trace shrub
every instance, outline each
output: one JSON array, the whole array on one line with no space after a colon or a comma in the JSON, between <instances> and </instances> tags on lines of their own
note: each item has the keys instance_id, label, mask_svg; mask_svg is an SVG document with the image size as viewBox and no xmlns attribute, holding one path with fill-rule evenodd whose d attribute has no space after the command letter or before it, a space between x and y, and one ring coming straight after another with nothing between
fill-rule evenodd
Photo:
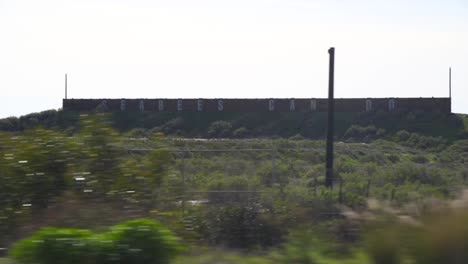
<instances>
[{"instance_id":1,"label":"shrub","mask_svg":"<svg viewBox=\"0 0 468 264\"><path fill-rule=\"evenodd\" d=\"M240 176L223 179L214 180L207 185L209 191L227 191L225 192L209 192L207 198L212 203L246 203L250 199L251 199L250 195L246 196L242 191L246 191L250 190L249 186L249 182L247 178ZM241 191L238 193L235 191Z\"/></svg>"},{"instance_id":2,"label":"shrub","mask_svg":"<svg viewBox=\"0 0 468 264\"><path fill-rule=\"evenodd\" d=\"M185 123L185 122L184 118L180 117L175 117L177 118L172 119L160 127L161 131L162 132L167 133L167 134L181 129L184 127Z\"/></svg>"},{"instance_id":3,"label":"shrub","mask_svg":"<svg viewBox=\"0 0 468 264\"><path fill-rule=\"evenodd\" d=\"M402 142L406 141L410 138L411 134L407 131L405 130L401 130L397 132L396 135L399 141Z\"/></svg>"},{"instance_id":4,"label":"shrub","mask_svg":"<svg viewBox=\"0 0 468 264\"><path fill-rule=\"evenodd\" d=\"M398 155L394 154L389 154L391 155L387 155L389 156L387 157L389 161L391 161L393 163L398 163L400 161L400 157Z\"/></svg>"},{"instance_id":5,"label":"shrub","mask_svg":"<svg viewBox=\"0 0 468 264\"><path fill-rule=\"evenodd\" d=\"M249 131L248 129L244 127L241 127L239 128L235 130L234 129L233 135L234 137L239 138L243 138L249 135Z\"/></svg>"},{"instance_id":6,"label":"shrub","mask_svg":"<svg viewBox=\"0 0 468 264\"><path fill-rule=\"evenodd\" d=\"M71 264L92 263L92 259L89 255L89 239L92 235L90 231L76 229L50 228L46 228L39 231L29 238L27 238L16 243L10 253L18 263L27 264L31 263L44 264L59 264L66 263Z\"/></svg>"},{"instance_id":7,"label":"shrub","mask_svg":"<svg viewBox=\"0 0 468 264\"><path fill-rule=\"evenodd\" d=\"M232 126L230 122L219 120L221 121L216 121L211 124L207 131L209 136L212 137L225 137L230 135L232 128Z\"/></svg>"},{"instance_id":8,"label":"shrub","mask_svg":"<svg viewBox=\"0 0 468 264\"><path fill-rule=\"evenodd\" d=\"M344 135L345 140L346 139L355 140L362 140L367 141L372 140L378 137L378 136L382 136L385 132L384 130L378 130L375 126L371 125L372 126L363 127L356 125L352 125L351 127L347 129Z\"/></svg>"},{"instance_id":9,"label":"shrub","mask_svg":"<svg viewBox=\"0 0 468 264\"><path fill-rule=\"evenodd\" d=\"M112 227L110 231L102 236L104 246L98 247L103 249L98 256L100 263L138 264L143 263L152 264L169 263L170 259L179 252L180 248L176 239L169 230L164 227L159 223L153 220L147 219L139 219L126 222ZM108 241L112 241L111 247L105 245Z\"/></svg>"},{"instance_id":10,"label":"shrub","mask_svg":"<svg viewBox=\"0 0 468 264\"><path fill-rule=\"evenodd\" d=\"M12 131L19 130L19 122L18 118L14 117L7 117L9 118L0 119L0 130L5 131Z\"/></svg>"},{"instance_id":11,"label":"shrub","mask_svg":"<svg viewBox=\"0 0 468 264\"><path fill-rule=\"evenodd\" d=\"M424 164L429 162L429 160L426 156L422 155L416 155L412 157L411 160L416 163Z\"/></svg>"},{"instance_id":12,"label":"shrub","mask_svg":"<svg viewBox=\"0 0 468 264\"><path fill-rule=\"evenodd\" d=\"M298 133L299 134L293 135L295 136L290 137L290 140L304 140L305 139L302 135Z\"/></svg>"},{"instance_id":13,"label":"shrub","mask_svg":"<svg viewBox=\"0 0 468 264\"><path fill-rule=\"evenodd\" d=\"M443 147L446 143L446 142L443 138L439 137L424 136L416 133L412 133L406 142L406 144L412 147L413 147L424 149L433 148L438 148Z\"/></svg>"},{"instance_id":14,"label":"shrub","mask_svg":"<svg viewBox=\"0 0 468 264\"><path fill-rule=\"evenodd\" d=\"M200 212L201 214L199 219L203 219L197 226L198 231L204 236L208 243L218 245L223 245L232 248L252 249L258 247L267 247L275 245L281 242L285 226L280 223L274 216L266 213L262 213L262 208L256 205L251 206L234 206L218 208L218 207L209 208Z\"/></svg>"},{"instance_id":15,"label":"shrub","mask_svg":"<svg viewBox=\"0 0 468 264\"><path fill-rule=\"evenodd\" d=\"M311 232L311 230L296 230L290 234L290 237L287 242L282 245L280 259L281 263L288 263L313 264L318 263L316 256L316 252L321 244L317 239L317 235Z\"/></svg>"},{"instance_id":16,"label":"shrub","mask_svg":"<svg viewBox=\"0 0 468 264\"><path fill-rule=\"evenodd\" d=\"M140 138L147 137L148 133L148 131L146 129L142 128L134 128L128 132L128 136L132 138Z\"/></svg>"},{"instance_id":17,"label":"shrub","mask_svg":"<svg viewBox=\"0 0 468 264\"><path fill-rule=\"evenodd\" d=\"M98 264L132 264L143 263L154 264L166 263L179 252L180 248L176 239L170 231L154 220L146 219L139 219L126 222L112 227L109 232L101 234L94 234L90 231L77 229L51 228L46 228L39 231L32 236L16 243L10 253L17 262L21 264Z\"/></svg>"}]
</instances>

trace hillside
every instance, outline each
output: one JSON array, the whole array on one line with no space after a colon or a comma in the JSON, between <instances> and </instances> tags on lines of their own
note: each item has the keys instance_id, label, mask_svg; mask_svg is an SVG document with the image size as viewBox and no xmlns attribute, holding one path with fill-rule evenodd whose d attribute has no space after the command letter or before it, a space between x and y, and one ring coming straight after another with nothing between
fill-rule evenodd
<instances>
[{"instance_id":1,"label":"hillside","mask_svg":"<svg viewBox=\"0 0 468 264\"><path fill-rule=\"evenodd\" d=\"M326 113L235 113L199 113L195 112L177 113L158 113L150 112L144 113L119 112L110 114L112 126L121 132L130 132L142 135L160 132L167 135L197 138L241 138L274 137L288 138L293 136L313 139L320 139L325 137L327 117ZM336 137L340 140L348 140L367 141L384 137L391 137L400 131L405 131L425 136L440 137L447 141L451 141L468 137L464 127L468 119L467 115L454 114L417 112L411 113L390 113L378 112L376 113L336 113L335 120ZM39 113L34 113L19 117L11 117L0 120L0 130L7 131L20 131L38 126L66 131L72 133L79 130L79 114L75 112L67 112L50 110Z\"/></svg>"},{"instance_id":2,"label":"hillside","mask_svg":"<svg viewBox=\"0 0 468 264\"><path fill-rule=\"evenodd\" d=\"M202 115L193 113L158 115L117 114L80 116L75 113L50 111L1 121L4 126L9 121L11 131L0 131L0 162L2 176L0 180L0 248L10 248L14 242L45 226L74 227L98 231L122 221L143 217L157 219L174 231L188 249L175 263L290 263L298 254L312 263L317 259L324 263L371 263L366 256L373 257L374 251L363 246L372 227L383 223L373 220L384 218L387 225L402 217L422 222L432 209L438 209L458 198L467 185L468 172L465 163L468 158L468 141L465 137L465 116L415 113L390 116L383 114L338 114L337 121L339 140L336 144L335 183L333 189L324 188L325 143L323 139L326 115L284 114L224 114ZM219 254L223 252L248 252L253 258L232 253ZM382 248L387 249L393 246L382 242ZM212 137L208 141L199 137ZM329 252L339 252L339 257ZM415 256L405 255L408 260Z\"/></svg>"}]
</instances>

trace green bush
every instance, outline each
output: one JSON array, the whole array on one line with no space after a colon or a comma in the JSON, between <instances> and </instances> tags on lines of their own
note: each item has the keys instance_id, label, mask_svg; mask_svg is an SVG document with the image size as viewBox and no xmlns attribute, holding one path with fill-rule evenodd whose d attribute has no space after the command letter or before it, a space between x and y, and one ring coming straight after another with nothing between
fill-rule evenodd
<instances>
[{"instance_id":1,"label":"green bush","mask_svg":"<svg viewBox=\"0 0 468 264\"><path fill-rule=\"evenodd\" d=\"M426 156L422 155L416 155L410 158L411 160L412 161L416 163L423 164L428 163L430 161Z\"/></svg>"},{"instance_id":2,"label":"green bush","mask_svg":"<svg viewBox=\"0 0 468 264\"><path fill-rule=\"evenodd\" d=\"M239 128L235 130L234 129L233 136L236 138L244 138L250 135L248 134L250 133L248 129L244 127L241 127Z\"/></svg>"},{"instance_id":3,"label":"green bush","mask_svg":"<svg viewBox=\"0 0 468 264\"><path fill-rule=\"evenodd\" d=\"M216 121L211 124L207 132L210 137L225 137L230 136L232 128L232 126L230 122L219 120L221 121Z\"/></svg>"},{"instance_id":4,"label":"green bush","mask_svg":"<svg viewBox=\"0 0 468 264\"><path fill-rule=\"evenodd\" d=\"M89 255L90 249L90 244L89 244L92 233L86 230L57 228L46 228L39 231L29 238L17 242L10 253L18 263L27 264L31 263L44 264L59 264L66 263L71 264L92 263L92 256Z\"/></svg>"},{"instance_id":5,"label":"green bush","mask_svg":"<svg viewBox=\"0 0 468 264\"><path fill-rule=\"evenodd\" d=\"M398 155L394 154L391 154L387 156L388 160L392 162L392 163L396 163L400 162L400 157Z\"/></svg>"},{"instance_id":6,"label":"green bush","mask_svg":"<svg viewBox=\"0 0 468 264\"><path fill-rule=\"evenodd\" d=\"M267 247L276 245L282 241L282 237L285 231L285 226L279 222L275 216L267 213L262 213L262 208L256 205L252 206L233 206L220 208L214 207L199 212L201 215L197 218L202 219L197 225L197 229L205 238L209 244L222 245L230 248L247 249Z\"/></svg>"},{"instance_id":7,"label":"green bush","mask_svg":"<svg viewBox=\"0 0 468 264\"><path fill-rule=\"evenodd\" d=\"M377 129L375 126L371 125L366 127L362 127L357 125L353 125L349 128L348 128L344 134L344 138L353 141L367 141L376 139L377 137L381 137L386 132L382 129Z\"/></svg>"},{"instance_id":8,"label":"green bush","mask_svg":"<svg viewBox=\"0 0 468 264\"><path fill-rule=\"evenodd\" d=\"M145 263L149 264L154 263L169 263L170 259L179 252L180 248L176 239L169 230L164 227L159 223L153 220L147 219L139 219L126 222L112 227L110 231L103 236L105 244L108 241L112 241L112 247L104 247L105 251L104 262L99 263L116 263L134 264ZM105 252L109 250L112 252Z\"/></svg>"},{"instance_id":9,"label":"green bush","mask_svg":"<svg viewBox=\"0 0 468 264\"><path fill-rule=\"evenodd\" d=\"M57 228L46 228L39 231L31 237L22 240L15 244L10 254L19 264L75 264L132 264L143 263L154 264L167 263L180 251L180 247L175 236L170 231L154 220L146 219L138 219L119 224L111 228L110 231L102 234L95 234L86 230Z\"/></svg>"},{"instance_id":10,"label":"green bush","mask_svg":"<svg viewBox=\"0 0 468 264\"><path fill-rule=\"evenodd\" d=\"M406 142L408 146L414 147L422 149L439 148L443 148L446 144L446 140L445 140L441 137L424 136L413 132Z\"/></svg>"},{"instance_id":11,"label":"green bush","mask_svg":"<svg viewBox=\"0 0 468 264\"><path fill-rule=\"evenodd\" d=\"M216 191L214 192L209 192L207 198L212 203L219 203L223 204L228 203L247 203L251 199L257 197L254 195L245 195L244 191L248 191L254 189L253 185L249 187L249 182L247 178L242 176L238 176L222 179L217 179L213 181L208 184L208 191ZM227 191L225 192L215 192L217 191Z\"/></svg>"},{"instance_id":12,"label":"green bush","mask_svg":"<svg viewBox=\"0 0 468 264\"><path fill-rule=\"evenodd\" d=\"M399 141L402 142L406 141L410 138L411 134L407 131L405 130L401 130L397 132L396 135Z\"/></svg>"}]
</instances>

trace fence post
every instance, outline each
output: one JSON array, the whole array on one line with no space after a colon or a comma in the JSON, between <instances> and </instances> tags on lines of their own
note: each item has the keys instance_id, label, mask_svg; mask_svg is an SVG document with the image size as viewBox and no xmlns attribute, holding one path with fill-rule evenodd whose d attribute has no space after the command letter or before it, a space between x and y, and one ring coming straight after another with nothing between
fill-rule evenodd
<instances>
[{"instance_id":1,"label":"fence post","mask_svg":"<svg viewBox=\"0 0 468 264\"><path fill-rule=\"evenodd\" d=\"M372 180L368 179L366 190L366 198L369 198L370 189L371 181Z\"/></svg>"},{"instance_id":2,"label":"fence post","mask_svg":"<svg viewBox=\"0 0 468 264\"><path fill-rule=\"evenodd\" d=\"M318 186L317 187L318 181L317 180L317 176L315 176L314 179L314 196L316 197L317 196Z\"/></svg>"},{"instance_id":3,"label":"fence post","mask_svg":"<svg viewBox=\"0 0 468 264\"><path fill-rule=\"evenodd\" d=\"M185 217L185 205L186 193L185 174L185 151L188 149L184 148L182 154L181 174L182 178L182 196L181 203L182 217Z\"/></svg>"},{"instance_id":4,"label":"fence post","mask_svg":"<svg viewBox=\"0 0 468 264\"><path fill-rule=\"evenodd\" d=\"M339 204L342 204L343 202L343 191L342 193L343 189L342 191L343 187L343 179L340 175L339 178L340 181L339 186Z\"/></svg>"},{"instance_id":5,"label":"fence post","mask_svg":"<svg viewBox=\"0 0 468 264\"><path fill-rule=\"evenodd\" d=\"M273 145L272 148L272 181L271 186L273 187L276 181L276 150Z\"/></svg>"}]
</instances>

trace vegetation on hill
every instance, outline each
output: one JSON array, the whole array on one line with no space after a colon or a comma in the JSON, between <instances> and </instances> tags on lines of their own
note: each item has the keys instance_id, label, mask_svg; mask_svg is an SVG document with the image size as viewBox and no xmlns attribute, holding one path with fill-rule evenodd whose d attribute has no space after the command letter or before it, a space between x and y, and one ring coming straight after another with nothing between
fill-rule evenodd
<instances>
[{"instance_id":1,"label":"vegetation on hill","mask_svg":"<svg viewBox=\"0 0 468 264\"><path fill-rule=\"evenodd\" d=\"M83 116L58 111L48 113L51 122L37 121L35 128L27 128L28 118L17 119L19 128L0 132L0 248L10 248L13 243L47 226L86 229L101 235L109 226L137 218L154 218L173 231L188 248L174 263L400 263L406 261L429 264L431 259L445 259L447 263L465 263L464 246L445 248L444 245L466 245L466 233L461 224L466 218L465 212L467 196L460 196L467 184L468 170L465 164L468 157L468 142L466 138L465 116L415 113L385 118L385 113L363 114L343 114L337 118L339 140L336 144L335 183L333 190L324 187L325 143L313 128L324 129L325 116L301 113L200 115L195 113L157 115L149 113L133 117L129 114L103 114ZM60 229L53 235L70 234ZM436 233L442 226L446 233Z\"/></svg>"},{"instance_id":2,"label":"vegetation on hill","mask_svg":"<svg viewBox=\"0 0 468 264\"><path fill-rule=\"evenodd\" d=\"M131 131L137 135L147 135L158 132L174 136L206 138L238 138L281 137L286 138L295 136L312 139L322 139L325 135L327 118L326 113L315 113L299 112L289 113L285 112L231 113L216 113L184 112L180 113L158 112L116 112L111 114L111 126L121 132L127 132ZM335 113L336 137L341 140L369 141L384 137L389 138L399 132L406 132L424 136L441 137L449 142L458 139L468 138L468 134L464 129L468 119L465 115L440 113L413 112L409 113L400 112L394 113L376 112L368 113ZM80 113L50 110L18 117L12 117L0 119L0 131L21 131L33 128L38 126L63 131L70 134L80 130ZM404 137L404 133L399 136Z\"/></svg>"}]
</instances>

